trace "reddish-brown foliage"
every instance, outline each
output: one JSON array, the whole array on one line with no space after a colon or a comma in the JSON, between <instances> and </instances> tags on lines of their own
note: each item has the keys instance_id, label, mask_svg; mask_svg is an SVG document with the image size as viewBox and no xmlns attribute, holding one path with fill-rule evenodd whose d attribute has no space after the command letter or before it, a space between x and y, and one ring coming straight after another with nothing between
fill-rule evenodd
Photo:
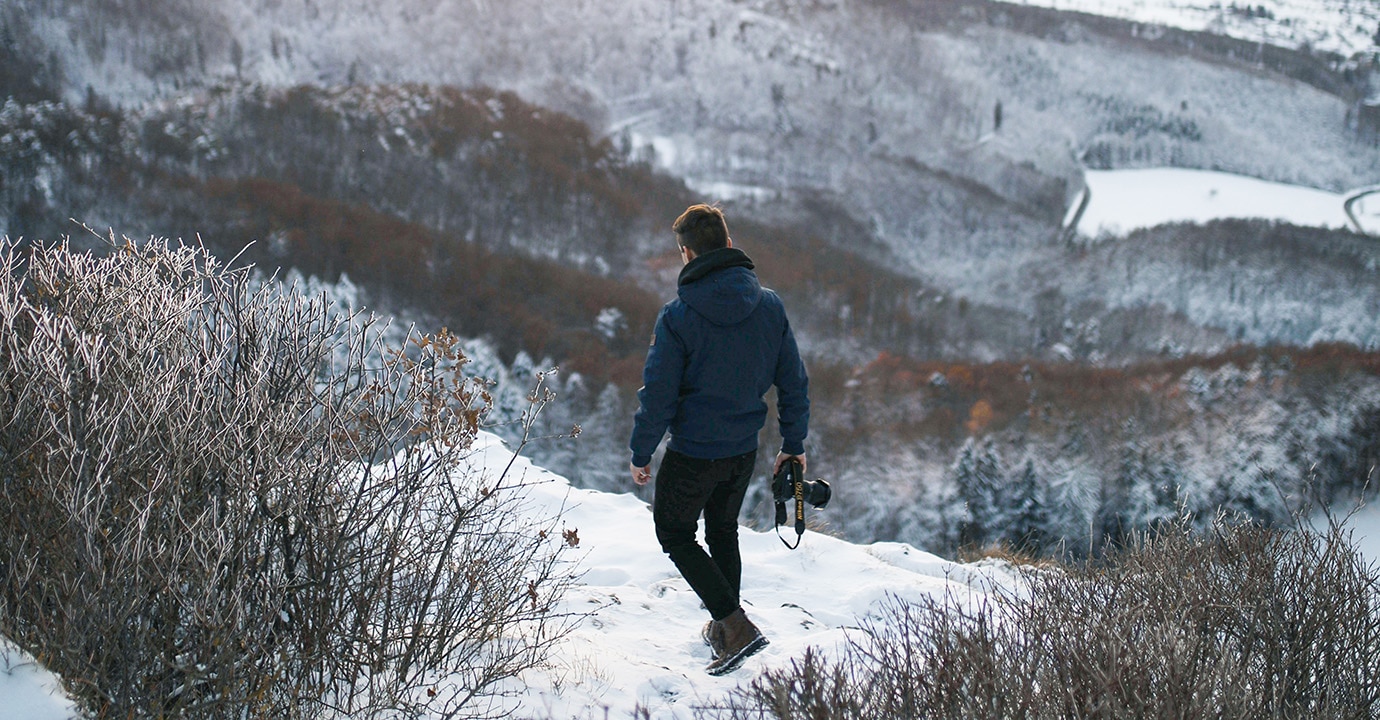
<instances>
[{"instance_id":1,"label":"reddish-brown foliage","mask_svg":"<svg viewBox=\"0 0 1380 720\"><path fill-rule=\"evenodd\" d=\"M206 183L205 196L236 217L235 227L247 237L285 236L289 241L283 257L270 258L261 250L252 252L265 266L280 263L329 279L347 271L356 281L406 305L425 307L458 333L491 336L506 355L525 350L535 356L561 359L574 371L624 384L636 383L642 360L641 328L650 328L660 301L626 282L595 276L554 261L499 254L471 244L441 238L434 230L368 209L307 195L295 186L258 179L236 181L216 180ZM597 312L608 307L619 308L628 320L628 336L606 340L593 331Z\"/></svg>"},{"instance_id":2,"label":"reddish-brown foliage","mask_svg":"<svg viewBox=\"0 0 1380 720\"><path fill-rule=\"evenodd\" d=\"M1247 387L1258 386L1262 392L1276 396L1287 389L1302 390L1308 398L1314 389L1331 387L1347 376L1380 376L1380 354L1344 345L1320 345L1308 348L1257 347L1239 346L1213 356L1194 356L1109 368L1073 363L1003 362L972 364L917 360L883 352L869 363L848 373L837 367L813 377L813 387L825 396L845 398L844 404L868 408L863 412L844 413L851 423L862 417L861 426L841 428L847 432L880 431L896 432L900 438L948 441L1012 429L1036 433L1053 432L1075 423L1110 428L1131 419L1148 423L1169 417L1186 398L1182 379L1194 367L1211 374L1230 363L1243 371L1257 365L1271 370L1244 382ZM825 425L838 425L838 419L820 416Z\"/></svg>"}]
</instances>

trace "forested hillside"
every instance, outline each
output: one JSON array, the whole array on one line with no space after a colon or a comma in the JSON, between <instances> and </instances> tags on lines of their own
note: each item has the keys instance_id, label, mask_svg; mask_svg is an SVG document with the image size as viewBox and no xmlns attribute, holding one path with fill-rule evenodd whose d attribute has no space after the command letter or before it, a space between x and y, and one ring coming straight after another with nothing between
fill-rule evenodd
<instances>
[{"instance_id":1,"label":"forested hillside","mask_svg":"<svg viewBox=\"0 0 1380 720\"><path fill-rule=\"evenodd\" d=\"M625 489L626 442L648 331L679 270L668 224L690 202L724 199L732 234L785 299L810 364L815 403L811 466L835 482L839 498L824 516L852 539L903 539L936 550L995 540L1076 549L1177 513L1241 510L1268 523L1309 498L1355 491L1371 479L1380 391L1375 350L1380 347L1380 252L1368 237L1251 221L1158 227L1122 238L1071 238L1059 224L1080 185L1080 168L1169 165L1224 169L1337 190L1370 182L1380 158L1353 115L1369 72L1365 63L1168 31L1146 36L1134 24L979 1L931 6L899 2L735 3L722 0L529 7L527 3L346 3L162 0L117 4L22 0L1 10L0 233L42 241L80 231L69 219L127 234L180 237L268 270L283 266L331 283L348 276L371 308L489 342L506 374L562 365L548 431L582 425L581 437L536 444L533 456L585 486ZM752 518L767 518L759 493Z\"/></svg>"}]
</instances>

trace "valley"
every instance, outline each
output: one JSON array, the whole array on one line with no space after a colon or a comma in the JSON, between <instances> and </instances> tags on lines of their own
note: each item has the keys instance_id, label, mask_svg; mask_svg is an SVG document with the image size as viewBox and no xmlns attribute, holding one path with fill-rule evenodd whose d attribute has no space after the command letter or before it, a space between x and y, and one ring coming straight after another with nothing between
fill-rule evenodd
<instances>
[{"instance_id":1,"label":"valley","mask_svg":"<svg viewBox=\"0 0 1380 720\"><path fill-rule=\"evenodd\" d=\"M11 57L0 119L0 233L49 240L78 232L69 219L127 234L195 238L267 270L283 265L331 283L348 276L369 308L478 339L492 354L490 373L518 379L535 367L562 365L562 400L549 416L552 432L580 423L583 437L534 446L533 456L585 487L624 490L623 457L647 330L678 269L666 228L679 209L696 201L723 201L733 233L788 303L815 379L817 468L840 487L836 531L852 539L897 539L942 552L960 541L963 453L989 453L1005 478L1031 470L1057 496L1044 538L1074 547L1159 511L1127 504L1140 486L1174 489L1160 497L1272 517L1314 494L1344 493L1371 480L1380 299L1375 242L1344 228L1198 215L1117 234L1067 234L1061 224L1095 173L1171 167L1230 173L1335 194L1375 183L1380 155L1360 115L1373 66L1366 57L1265 46L1220 35L999 3L701 1L566 3L149 0L124 6L57 0L20 0L0 11ZM1265 509L1260 495L1271 483L1283 488Z\"/></svg>"}]
</instances>

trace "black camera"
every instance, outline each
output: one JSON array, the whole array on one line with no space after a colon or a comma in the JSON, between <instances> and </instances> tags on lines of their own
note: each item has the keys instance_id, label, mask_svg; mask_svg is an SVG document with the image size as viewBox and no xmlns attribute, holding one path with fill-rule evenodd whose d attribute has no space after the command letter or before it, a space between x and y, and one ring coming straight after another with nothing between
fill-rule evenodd
<instances>
[{"instance_id":1,"label":"black camera","mask_svg":"<svg viewBox=\"0 0 1380 720\"><path fill-rule=\"evenodd\" d=\"M779 528L787 522L786 502L795 501L794 523L797 534L797 546L790 546L782 537L782 542L790 549L797 547L805 530L804 505L808 503L818 509L823 509L828 503L832 495L830 486L826 481L819 479L812 481L804 479L802 465L798 459L790 458L784 463L772 479L772 493L775 504L777 533L779 537Z\"/></svg>"}]
</instances>

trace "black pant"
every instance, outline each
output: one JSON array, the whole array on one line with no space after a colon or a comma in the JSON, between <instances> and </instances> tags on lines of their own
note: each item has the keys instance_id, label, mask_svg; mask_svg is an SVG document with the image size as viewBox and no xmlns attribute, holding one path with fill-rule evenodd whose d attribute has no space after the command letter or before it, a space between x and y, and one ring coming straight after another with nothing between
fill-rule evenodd
<instances>
[{"instance_id":1,"label":"black pant","mask_svg":"<svg viewBox=\"0 0 1380 720\"><path fill-rule=\"evenodd\" d=\"M734 613L740 604L741 564L738 542L738 516L755 465L756 451L728 458L710 460L694 458L668 449L657 473L653 509L657 540L716 621ZM695 540L701 511L705 516L707 553Z\"/></svg>"}]
</instances>

